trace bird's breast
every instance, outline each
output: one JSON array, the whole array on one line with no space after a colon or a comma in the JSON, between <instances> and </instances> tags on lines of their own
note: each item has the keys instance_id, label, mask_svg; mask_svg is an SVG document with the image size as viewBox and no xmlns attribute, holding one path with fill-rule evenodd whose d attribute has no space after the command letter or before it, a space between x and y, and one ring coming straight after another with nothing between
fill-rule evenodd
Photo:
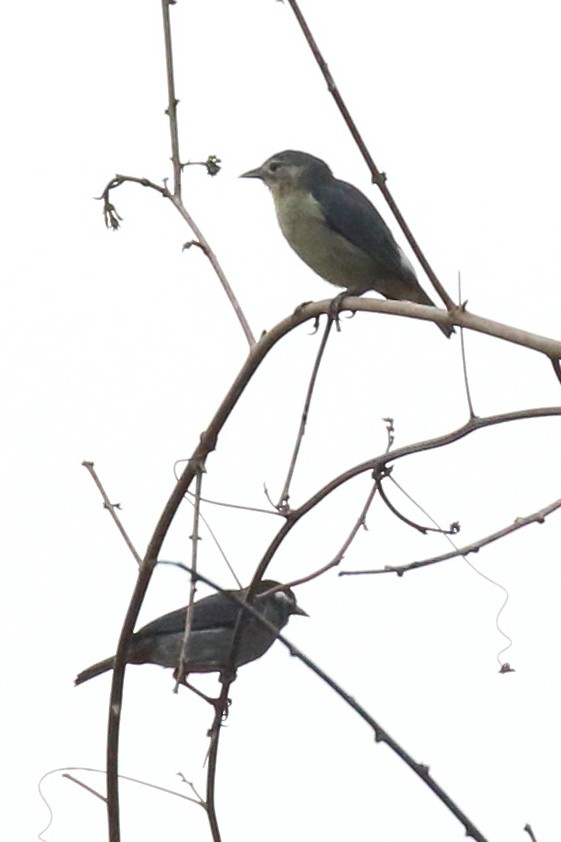
<instances>
[{"instance_id":1,"label":"bird's breast","mask_svg":"<svg viewBox=\"0 0 561 842\"><path fill-rule=\"evenodd\" d=\"M273 194L277 216L283 234L298 256L325 280L342 287L357 285L369 288L374 270L371 258L364 252L328 225L320 205L310 192L302 190L292 190Z\"/></svg>"}]
</instances>

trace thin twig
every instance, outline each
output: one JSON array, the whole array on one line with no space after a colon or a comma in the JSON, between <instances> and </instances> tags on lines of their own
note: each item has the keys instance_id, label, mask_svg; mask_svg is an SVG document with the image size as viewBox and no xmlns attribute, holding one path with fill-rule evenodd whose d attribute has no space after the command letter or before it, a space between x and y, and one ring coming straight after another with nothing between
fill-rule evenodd
<instances>
[{"instance_id":1,"label":"thin twig","mask_svg":"<svg viewBox=\"0 0 561 842\"><path fill-rule=\"evenodd\" d=\"M201 502L210 505L234 509L241 511L255 513L270 515L277 517L281 516L279 512L275 509L265 509L260 507L238 504L201 497ZM192 495L192 492L188 491L186 496ZM179 460L183 462L188 460Z\"/></svg>"},{"instance_id":2,"label":"thin twig","mask_svg":"<svg viewBox=\"0 0 561 842\"><path fill-rule=\"evenodd\" d=\"M339 565L344 558L345 554L355 537L361 527L366 528L366 517L372 503L378 487L374 482L369 492L365 503L357 520L343 544L332 560L320 568L305 576L290 581L283 587L295 587L313 580L322 575L329 570ZM263 595L268 595L269 591Z\"/></svg>"},{"instance_id":3,"label":"thin twig","mask_svg":"<svg viewBox=\"0 0 561 842\"><path fill-rule=\"evenodd\" d=\"M467 368L467 363L465 347L465 341L464 330L461 326L460 331L460 339L462 364L464 383L470 417L474 417L475 415L472 401ZM458 272L458 307L462 306L461 272Z\"/></svg>"},{"instance_id":4,"label":"thin twig","mask_svg":"<svg viewBox=\"0 0 561 842\"><path fill-rule=\"evenodd\" d=\"M517 411L480 418L469 419L466 424L446 434L395 449L350 468L327 483L297 509L292 510L286 521L270 543L259 564L252 583L260 581L273 557L289 533L299 521L330 494L347 482L367 471L378 472L384 469L389 463L413 454L433 450L458 441L474 432L487 427L519 420L542 417L561 416L561 406Z\"/></svg>"},{"instance_id":5,"label":"thin twig","mask_svg":"<svg viewBox=\"0 0 561 842\"><path fill-rule=\"evenodd\" d=\"M298 649L281 635L277 638L287 647L291 655L296 657L310 669L343 699L373 730L376 742L385 742L388 746L425 784L465 827L465 835L472 838L478 842L487 842L486 838L453 800L448 795L445 791L430 775L429 767L414 760L390 735L362 706L339 685Z\"/></svg>"},{"instance_id":6,"label":"thin twig","mask_svg":"<svg viewBox=\"0 0 561 842\"><path fill-rule=\"evenodd\" d=\"M197 569L199 534L200 506L200 498L202 483L202 470L196 474L196 484L195 499L193 509L193 524L191 538L191 564L192 574L190 580L190 584L189 597L186 614L184 634L183 635L174 691L177 693L179 685L184 682L187 674L186 669L187 658L189 647L189 639L191 634L193 610L193 605L195 600L197 580Z\"/></svg>"},{"instance_id":7,"label":"thin twig","mask_svg":"<svg viewBox=\"0 0 561 842\"><path fill-rule=\"evenodd\" d=\"M216 704L213 722L209 732L210 742L208 757L206 800L207 811L213 842L222 842L217 818L215 797L217 760L222 721L228 706L228 696L231 680L223 680L221 692Z\"/></svg>"},{"instance_id":8,"label":"thin twig","mask_svg":"<svg viewBox=\"0 0 561 842\"><path fill-rule=\"evenodd\" d=\"M110 514L129 549L137 562L138 566L142 563L142 559L137 551L123 526L116 512L117 505L111 503L100 480L94 467L94 463L90 461L83 461L82 465L87 469L99 490L104 502L104 507Z\"/></svg>"},{"instance_id":9,"label":"thin twig","mask_svg":"<svg viewBox=\"0 0 561 842\"><path fill-rule=\"evenodd\" d=\"M168 105L166 111L169 119L172 154L171 158L174 176L174 183L173 196L181 202L181 181L182 169L180 159L177 114L177 108L178 102L175 91L171 26L169 8L175 0L162 0L162 7L164 34L168 99Z\"/></svg>"},{"instance_id":10,"label":"thin twig","mask_svg":"<svg viewBox=\"0 0 561 842\"><path fill-rule=\"evenodd\" d=\"M106 775L106 770L81 766L79 767L62 767L50 770L41 777L38 784L38 788L39 794L46 807L49 812L49 820L47 824L38 835L38 838L44 842L44 834L48 829L52 823L53 813L50 805L42 789L44 781L52 775L62 773L62 777L71 781L105 802L107 798L69 773L70 771L92 773ZM132 782L179 798L201 806L206 810L206 803L200 798L193 785L186 781L190 786L196 797L192 798L176 791L129 776L123 775L119 775L120 780Z\"/></svg>"},{"instance_id":11,"label":"thin twig","mask_svg":"<svg viewBox=\"0 0 561 842\"><path fill-rule=\"evenodd\" d=\"M385 417L381 419L385 422L386 427L387 441L386 452L389 452L395 441L395 434L394 419L390 417Z\"/></svg>"},{"instance_id":12,"label":"thin twig","mask_svg":"<svg viewBox=\"0 0 561 842\"><path fill-rule=\"evenodd\" d=\"M433 532L446 535L455 534L459 531L459 527L457 523L451 525L450 529L446 530L439 527L429 527L418 524L399 511L391 502L385 492L382 483L382 478L388 478L395 482L387 471L376 477L375 481L382 500L387 507L397 518L422 534Z\"/></svg>"},{"instance_id":13,"label":"thin twig","mask_svg":"<svg viewBox=\"0 0 561 842\"><path fill-rule=\"evenodd\" d=\"M456 306L439 281L408 226L386 184L386 176L378 170L356 125L346 105L322 54L300 9L296 0L287 0L294 13L300 27L327 84L328 89L335 101L343 118L369 169L374 183L378 186L416 256L434 287L450 312L455 312Z\"/></svg>"},{"instance_id":14,"label":"thin twig","mask_svg":"<svg viewBox=\"0 0 561 842\"><path fill-rule=\"evenodd\" d=\"M239 321L247 340L250 349L255 345L256 341L249 324L218 260L208 241L191 215L186 209L180 199L174 196L171 200L173 204L194 233L198 241L198 244L204 252L220 282L225 293Z\"/></svg>"},{"instance_id":15,"label":"thin twig","mask_svg":"<svg viewBox=\"0 0 561 842\"><path fill-rule=\"evenodd\" d=\"M66 773L61 776L67 779L81 787L85 790L99 799L106 803L107 800L105 796L101 794L91 787L73 776L67 773Z\"/></svg>"},{"instance_id":16,"label":"thin twig","mask_svg":"<svg viewBox=\"0 0 561 842\"><path fill-rule=\"evenodd\" d=\"M229 571L237 584L238 588L242 589L242 585L237 575L224 550L210 524L207 518L199 510L199 518L204 524L222 557ZM192 493L189 491L185 498L188 503L192 506L194 506L194 502L190 500L188 495ZM200 502L203 502L203 498L200 496Z\"/></svg>"},{"instance_id":17,"label":"thin twig","mask_svg":"<svg viewBox=\"0 0 561 842\"><path fill-rule=\"evenodd\" d=\"M276 508L279 512L284 514L289 511L289 506L290 486L292 479L307 423L309 410L320 366L324 353L329 335L331 331L334 321L333 317L328 317L320 345L314 363L301 417L300 423L291 460L283 488L278 502Z\"/></svg>"},{"instance_id":18,"label":"thin twig","mask_svg":"<svg viewBox=\"0 0 561 842\"><path fill-rule=\"evenodd\" d=\"M561 508L561 498L529 516L516 519L513 523L493 533L456 550L426 559L417 561L401 566L386 566L382 568L367 570L352 570L339 572L338 576L374 575L378 574L395 573L400 576L409 571L439 563L447 560L477 552L482 548L533 523L543 524L548 515Z\"/></svg>"},{"instance_id":19,"label":"thin twig","mask_svg":"<svg viewBox=\"0 0 561 842\"><path fill-rule=\"evenodd\" d=\"M513 671L509 664L505 663L501 660L501 656L512 647L512 639L503 629L500 622L501 615L507 605L509 598L509 593L507 588L499 581L484 573L473 563L464 555L463 560L472 570L477 575L495 587L502 591L504 599L495 616L495 624L498 632L507 642L505 646L495 655L500 668L500 672L511 672ZM443 533L455 552L459 549L448 533L444 532L433 516L396 481L394 477L390 476L392 482L422 514L432 522L435 528ZM452 525L452 534L457 534L460 528L458 523Z\"/></svg>"},{"instance_id":20,"label":"thin twig","mask_svg":"<svg viewBox=\"0 0 561 842\"><path fill-rule=\"evenodd\" d=\"M182 173L182 165L180 159L177 113L177 101L175 89L172 42L169 8L175 0L162 0L168 95L168 104L167 113L169 118L172 153L172 162L174 177L174 188L171 201L192 230L198 240L197 244L204 252L215 272L237 316L250 347L255 343L255 338L233 291L222 269L216 256L202 232L184 206L182 199L181 179Z\"/></svg>"},{"instance_id":21,"label":"thin twig","mask_svg":"<svg viewBox=\"0 0 561 842\"><path fill-rule=\"evenodd\" d=\"M526 824L523 829L530 836L531 842L537 842L537 840L531 827L530 824Z\"/></svg>"},{"instance_id":22,"label":"thin twig","mask_svg":"<svg viewBox=\"0 0 561 842\"><path fill-rule=\"evenodd\" d=\"M243 312L220 264L208 241L203 234L191 215L184 206L181 197L175 196L166 185L162 186L146 178L117 174L105 187L100 197L104 202L104 216L107 227L116 230L120 227L121 218L110 200L110 192L125 183L134 183L154 190L172 203L197 238L196 244L204 252L220 282L225 293L237 316L250 348L255 344L255 339ZM162 0L165 4L166 0Z\"/></svg>"}]
</instances>

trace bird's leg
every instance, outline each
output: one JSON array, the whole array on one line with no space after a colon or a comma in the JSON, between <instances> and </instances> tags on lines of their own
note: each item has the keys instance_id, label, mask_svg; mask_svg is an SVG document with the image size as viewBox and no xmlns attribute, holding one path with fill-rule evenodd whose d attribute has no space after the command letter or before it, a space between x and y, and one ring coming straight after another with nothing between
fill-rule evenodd
<instances>
[{"instance_id":1,"label":"bird's leg","mask_svg":"<svg viewBox=\"0 0 561 842\"><path fill-rule=\"evenodd\" d=\"M214 707L215 711L222 707L222 701L220 697L215 698L208 696L186 680L182 682L185 687L193 692L198 696ZM230 705L232 700L228 698L226 701L226 707L221 711L223 720L227 719Z\"/></svg>"},{"instance_id":2,"label":"bird's leg","mask_svg":"<svg viewBox=\"0 0 561 842\"><path fill-rule=\"evenodd\" d=\"M188 673L184 675L180 678L176 669L173 675L175 680L181 685L184 686L216 709L220 701L220 698L214 698L207 695L190 683L187 680ZM227 700L227 704L230 705L230 700Z\"/></svg>"},{"instance_id":3,"label":"bird's leg","mask_svg":"<svg viewBox=\"0 0 561 842\"><path fill-rule=\"evenodd\" d=\"M339 333L341 331L339 314L341 310L342 304L345 298L349 294L347 289L332 299L329 309L328 315L330 320L335 322L336 329Z\"/></svg>"}]
</instances>

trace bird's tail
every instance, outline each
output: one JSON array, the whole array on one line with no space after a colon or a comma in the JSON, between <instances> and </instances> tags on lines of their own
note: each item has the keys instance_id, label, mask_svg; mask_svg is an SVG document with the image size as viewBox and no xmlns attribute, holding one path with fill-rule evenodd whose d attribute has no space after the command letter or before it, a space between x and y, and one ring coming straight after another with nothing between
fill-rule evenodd
<instances>
[{"instance_id":1,"label":"bird's tail","mask_svg":"<svg viewBox=\"0 0 561 842\"><path fill-rule=\"evenodd\" d=\"M114 665L114 657L110 657L91 666L79 673L75 680L75 685L78 685L87 681L103 673L112 669Z\"/></svg>"},{"instance_id":2,"label":"bird's tail","mask_svg":"<svg viewBox=\"0 0 561 842\"><path fill-rule=\"evenodd\" d=\"M437 323L438 328L442 331L447 338L449 338L455 333L455 329L453 325L448 325Z\"/></svg>"},{"instance_id":3,"label":"bird's tail","mask_svg":"<svg viewBox=\"0 0 561 842\"><path fill-rule=\"evenodd\" d=\"M415 303L436 307L434 303L419 285L415 291L415 296L403 296ZM436 323L438 328L442 331L448 339L455 331L454 326L445 324Z\"/></svg>"}]
</instances>

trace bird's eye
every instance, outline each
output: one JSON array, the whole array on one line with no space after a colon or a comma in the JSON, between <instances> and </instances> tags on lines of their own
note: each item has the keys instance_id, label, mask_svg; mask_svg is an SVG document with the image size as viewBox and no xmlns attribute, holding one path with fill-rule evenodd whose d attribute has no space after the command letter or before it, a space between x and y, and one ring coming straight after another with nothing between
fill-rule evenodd
<instances>
[{"instance_id":1,"label":"bird's eye","mask_svg":"<svg viewBox=\"0 0 561 842\"><path fill-rule=\"evenodd\" d=\"M269 165L269 169L272 173L273 172L277 171L280 165L279 163L275 162L271 162Z\"/></svg>"}]
</instances>

